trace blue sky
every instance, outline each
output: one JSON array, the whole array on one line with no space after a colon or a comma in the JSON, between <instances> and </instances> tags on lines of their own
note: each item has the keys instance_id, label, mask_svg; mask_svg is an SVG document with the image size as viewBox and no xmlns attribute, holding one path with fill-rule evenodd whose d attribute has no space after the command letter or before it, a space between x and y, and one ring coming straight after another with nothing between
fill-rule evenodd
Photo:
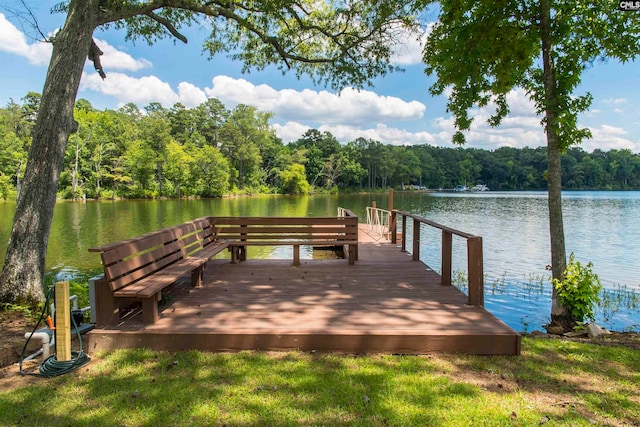
<instances>
[{"instance_id":1,"label":"blue sky","mask_svg":"<svg viewBox=\"0 0 640 427\"><path fill-rule=\"evenodd\" d=\"M399 49L396 62L405 69L405 73L395 73L376 80L373 87L358 92L348 88L339 93L315 86L307 79L297 80L293 74L284 75L274 68L242 75L240 65L221 55L209 60L202 53L202 42L207 32L200 27L185 30L189 44L164 40L149 47L144 41L126 42L122 31L96 31L94 37L104 53L102 63L107 75L106 81L101 80L90 63L86 65L78 97L88 99L96 109L115 109L131 101L142 108L151 102L159 102L169 109L177 101L191 108L211 97L219 98L229 109L241 102L275 114L271 122L277 134L285 143L297 139L309 128L331 132L342 144L359 137L372 138L386 144L427 144L448 147L454 130L452 119L445 109L446 98L429 96L428 89L434 80L424 75L419 42L407 36L407 44ZM580 125L592 129L593 138L581 144L585 150L629 149L640 154L640 62L619 65L616 61L596 64L584 73L579 95L589 90L594 98L591 110L580 117ZM10 99L18 102L29 91L42 92L51 46L35 40L35 31L0 6L0 106L5 106ZM517 90L510 93L511 113L500 128L486 126L487 110L475 110L472 114L477 118L467 138L468 146L492 150L502 146L537 147L546 145L540 120L523 91ZM63 24L64 15L51 15L48 10L59 0L40 0L32 7L43 33L52 33ZM0 5L18 7L14 0L1 0Z\"/></svg>"}]
</instances>

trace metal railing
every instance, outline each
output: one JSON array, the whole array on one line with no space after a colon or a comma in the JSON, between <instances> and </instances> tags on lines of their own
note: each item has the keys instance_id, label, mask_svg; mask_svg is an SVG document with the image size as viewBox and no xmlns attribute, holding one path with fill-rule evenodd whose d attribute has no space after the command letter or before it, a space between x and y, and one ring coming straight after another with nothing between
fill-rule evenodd
<instances>
[{"instance_id":1,"label":"metal railing","mask_svg":"<svg viewBox=\"0 0 640 427\"><path fill-rule=\"evenodd\" d=\"M466 239L467 247L468 289L468 304L483 307L484 303L484 283L483 260L482 237L463 232L437 223L420 216L405 212L393 210L390 217L389 224L392 243L397 243L397 218L401 216L401 234L402 238L401 245L401 250L406 251L408 217L412 219L413 223L412 244L411 251L413 260L420 261L420 225L423 224L441 230L442 234L441 239L441 284L447 286L452 285L452 270L453 234Z\"/></svg>"},{"instance_id":2,"label":"metal railing","mask_svg":"<svg viewBox=\"0 0 640 427\"><path fill-rule=\"evenodd\" d=\"M370 231L379 237L389 238L389 223L391 216L391 212L387 210L374 207L367 207L366 209L368 230Z\"/></svg>"}]
</instances>

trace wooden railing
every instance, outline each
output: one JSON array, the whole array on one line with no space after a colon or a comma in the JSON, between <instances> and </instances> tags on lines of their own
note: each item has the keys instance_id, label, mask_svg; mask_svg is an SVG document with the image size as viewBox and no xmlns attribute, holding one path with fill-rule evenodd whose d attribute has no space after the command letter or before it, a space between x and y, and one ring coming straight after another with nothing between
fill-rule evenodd
<instances>
[{"instance_id":1,"label":"wooden railing","mask_svg":"<svg viewBox=\"0 0 640 427\"><path fill-rule=\"evenodd\" d=\"M398 215L401 219L402 235L401 250L406 252L407 232L407 219L411 218L413 222L413 230L411 251L413 260L420 261L420 241L421 237L420 226L422 224L441 230L441 251L442 255L441 268L441 284L447 286L452 285L452 270L453 234L465 238L467 243L468 287L468 304L483 307L484 303L484 283L483 260L482 237L463 232L437 223L420 216L405 212L392 210L389 224L392 243L397 243L397 233Z\"/></svg>"},{"instance_id":2,"label":"wooden railing","mask_svg":"<svg viewBox=\"0 0 640 427\"><path fill-rule=\"evenodd\" d=\"M339 217L357 217L357 215L352 211L348 209L340 207L338 207L337 210L338 214L336 215Z\"/></svg>"}]
</instances>

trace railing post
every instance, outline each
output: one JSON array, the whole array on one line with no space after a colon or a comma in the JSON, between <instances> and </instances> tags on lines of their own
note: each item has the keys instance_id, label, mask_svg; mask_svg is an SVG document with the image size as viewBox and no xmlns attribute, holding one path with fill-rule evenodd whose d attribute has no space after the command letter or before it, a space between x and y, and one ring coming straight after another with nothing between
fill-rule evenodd
<instances>
[{"instance_id":1,"label":"railing post","mask_svg":"<svg viewBox=\"0 0 640 427\"><path fill-rule=\"evenodd\" d=\"M389 232L391 235L391 243L393 244L397 244L397 213L394 211L390 211Z\"/></svg>"},{"instance_id":2,"label":"railing post","mask_svg":"<svg viewBox=\"0 0 640 427\"><path fill-rule=\"evenodd\" d=\"M420 260L420 221L414 218L413 221L413 237L412 258L415 262Z\"/></svg>"},{"instance_id":3,"label":"railing post","mask_svg":"<svg viewBox=\"0 0 640 427\"><path fill-rule=\"evenodd\" d=\"M401 246L401 250L402 252L406 252L406 240L407 233L406 235L407 221L407 217L403 213L402 218L402 233Z\"/></svg>"},{"instance_id":4,"label":"railing post","mask_svg":"<svg viewBox=\"0 0 640 427\"><path fill-rule=\"evenodd\" d=\"M449 286L452 284L452 233L446 230L442 230L442 244L441 277L441 284Z\"/></svg>"},{"instance_id":5,"label":"railing post","mask_svg":"<svg viewBox=\"0 0 640 427\"><path fill-rule=\"evenodd\" d=\"M469 304L481 307L484 307L484 284L483 259L482 238L478 236L467 238L468 278L468 292Z\"/></svg>"},{"instance_id":6,"label":"railing post","mask_svg":"<svg viewBox=\"0 0 640 427\"><path fill-rule=\"evenodd\" d=\"M393 233L392 234L390 239L393 244L397 243L395 216L393 213L394 206L393 205L394 192L393 188L389 188L388 204L388 208L387 208L390 213L389 222L387 225L388 227L389 233Z\"/></svg>"}]
</instances>

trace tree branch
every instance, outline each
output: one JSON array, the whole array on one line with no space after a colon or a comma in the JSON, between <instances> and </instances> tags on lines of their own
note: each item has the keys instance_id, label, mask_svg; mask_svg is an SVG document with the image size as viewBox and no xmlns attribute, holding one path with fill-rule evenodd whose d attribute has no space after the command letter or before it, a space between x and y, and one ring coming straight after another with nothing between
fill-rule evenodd
<instances>
[{"instance_id":1,"label":"tree branch","mask_svg":"<svg viewBox=\"0 0 640 427\"><path fill-rule=\"evenodd\" d=\"M162 25L175 37L180 40L187 45L188 41L187 38L179 32L173 25L170 21L150 11L145 14Z\"/></svg>"},{"instance_id":2,"label":"tree branch","mask_svg":"<svg viewBox=\"0 0 640 427\"><path fill-rule=\"evenodd\" d=\"M103 53L99 48L93 39L89 51L88 55L88 59L92 61L95 69L103 80L107 77L103 69L101 64L100 57Z\"/></svg>"}]
</instances>

